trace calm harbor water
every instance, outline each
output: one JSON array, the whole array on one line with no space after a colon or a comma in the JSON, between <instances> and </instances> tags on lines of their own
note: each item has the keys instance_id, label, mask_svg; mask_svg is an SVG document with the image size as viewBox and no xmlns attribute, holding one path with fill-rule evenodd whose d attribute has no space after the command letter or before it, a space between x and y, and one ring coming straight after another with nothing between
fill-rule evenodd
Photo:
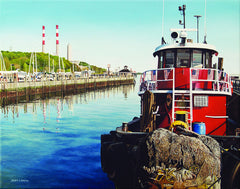
<instances>
[{"instance_id":1,"label":"calm harbor water","mask_svg":"<svg viewBox=\"0 0 240 189\"><path fill-rule=\"evenodd\" d=\"M44 100L39 100L32 102L9 106L0 109L0 138L0 156L1 160L0 175L0 187L3 188L114 188L113 184L103 172L101 168L100 155L100 138L101 134L107 133L119 126L124 122L130 121L134 116L138 116L140 111L140 99L137 95L138 86L128 85L108 89L89 92L72 96L68 96L63 99L59 98Z\"/></svg>"}]
</instances>

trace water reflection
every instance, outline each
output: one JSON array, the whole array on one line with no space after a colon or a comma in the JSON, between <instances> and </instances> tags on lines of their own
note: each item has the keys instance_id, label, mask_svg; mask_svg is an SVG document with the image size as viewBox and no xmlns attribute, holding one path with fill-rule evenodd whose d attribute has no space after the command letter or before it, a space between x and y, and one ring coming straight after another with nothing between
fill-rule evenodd
<instances>
[{"instance_id":1,"label":"water reflection","mask_svg":"<svg viewBox=\"0 0 240 189\"><path fill-rule=\"evenodd\" d=\"M100 158L100 134L107 133L123 123L122 122L129 121L135 116L139 114L139 101L135 86L128 85L74 95L61 98L54 98L7 106L1 108L0 133L1 167L0 188L114 188L113 183L108 179L106 174L102 172Z\"/></svg>"},{"instance_id":2,"label":"water reflection","mask_svg":"<svg viewBox=\"0 0 240 189\"><path fill-rule=\"evenodd\" d=\"M1 107L1 111L5 118L9 117L7 116L12 116L12 120L14 121L15 119L19 117L19 111L23 110L24 113L27 113L38 114L39 108L37 107L40 107L40 111L42 111L43 117L43 123L48 123L46 122L47 116L47 112L49 112L50 108L50 106L54 106L57 113L56 121L59 122L61 119L61 113L62 115L64 105L67 105L68 111L73 111L73 104L88 104L89 101L97 101L98 99L102 99L111 98L115 97L116 94L118 94L122 93L124 98L127 99L128 97L128 93L135 91L135 85L124 85L122 86L114 87L106 89L102 89L94 91L83 93L77 95L73 95L62 97L64 98L58 98L60 97L55 98L40 100L36 100L31 102L25 103L20 103L16 105L10 105L3 107ZM51 110L53 110L52 107Z\"/></svg>"}]
</instances>

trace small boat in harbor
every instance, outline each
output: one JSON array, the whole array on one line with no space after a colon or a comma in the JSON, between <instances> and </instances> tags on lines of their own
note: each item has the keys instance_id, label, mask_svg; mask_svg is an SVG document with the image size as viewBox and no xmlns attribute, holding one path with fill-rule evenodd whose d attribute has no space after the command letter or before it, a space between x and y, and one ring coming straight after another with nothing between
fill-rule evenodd
<instances>
[{"instance_id":1,"label":"small boat in harbor","mask_svg":"<svg viewBox=\"0 0 240 189\"><path fill-rule=\"evenodd\" d=\"M205 35L204 43L193 43L193 40L188 38L188 32L194 29L185 29L185 23L182 29L171 29L172 44L168 44L162 38L162 44L154 50L153 56L158 58L158 64L156 69L146 71L141 74L138 96L139 95L141 99L141 112L140 117L136 117L131 121L126 123L107 134L101 135L101 162L103 171L108 174L109 179L113 181L117 188L233 188L238 188L240 184L239 182L240 170L240 136L228 136L227 123L228 118L226 109L227 97L232 96L232 86L231 79L228 73L223 71L223 58L218 57L218 52L213 45L207 44ZM185 21L185 13L186 5L178 8L183 14ZM215 64L213 57L219 59Z\"/></svg>"}]
</instances>

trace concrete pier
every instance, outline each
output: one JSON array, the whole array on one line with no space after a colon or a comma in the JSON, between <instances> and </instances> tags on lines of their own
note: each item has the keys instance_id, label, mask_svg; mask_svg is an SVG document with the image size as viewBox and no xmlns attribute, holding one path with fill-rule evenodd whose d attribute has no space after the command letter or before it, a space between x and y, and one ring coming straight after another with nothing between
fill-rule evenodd
<instances>
[{"instance_id":1,"label":"concrete pier","mask_svg":"<svg viewBox=\"0 0 240 189\"><path fill-rule=\"evenodd\" d=\"M15 104L19 102L27 102L36 99L41 99L48 98L56 96L63 96L72 94L76 94L82 92L115 86L123 85L128 84L133 84L135 79L131 76L126 77L95 77L75 79L68 80L66 79L50 81L29 81L13 83L8 83L1 80L0 89L0 105L3 106L11 104Z\"/></svg>"}]
</instances>

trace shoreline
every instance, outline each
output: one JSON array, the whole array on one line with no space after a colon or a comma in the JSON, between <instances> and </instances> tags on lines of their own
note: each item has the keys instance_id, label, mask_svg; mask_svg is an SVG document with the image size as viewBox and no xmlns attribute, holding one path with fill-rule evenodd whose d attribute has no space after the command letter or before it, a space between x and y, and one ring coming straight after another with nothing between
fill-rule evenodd
<instances>
[{"instance_id":1,"label":"shoreline","mask_svg":"<svg viewBox=\"0 0 240 189\"><path fill-rule=\"evenodd\" d=\"M76 94L93 90L115 86L134 84L134 77L107 77L103 78L81 78L77 80L76 79L72 80L46 81L42 81L38 82L36 81L12 83L1 82L0 87L0 105L3 107L7 105L13 104L17 104L20 102L29 102L36 99L42 99L49 98L57 96L63 96L67 95Z\"/></svg>"}]
</instances>

